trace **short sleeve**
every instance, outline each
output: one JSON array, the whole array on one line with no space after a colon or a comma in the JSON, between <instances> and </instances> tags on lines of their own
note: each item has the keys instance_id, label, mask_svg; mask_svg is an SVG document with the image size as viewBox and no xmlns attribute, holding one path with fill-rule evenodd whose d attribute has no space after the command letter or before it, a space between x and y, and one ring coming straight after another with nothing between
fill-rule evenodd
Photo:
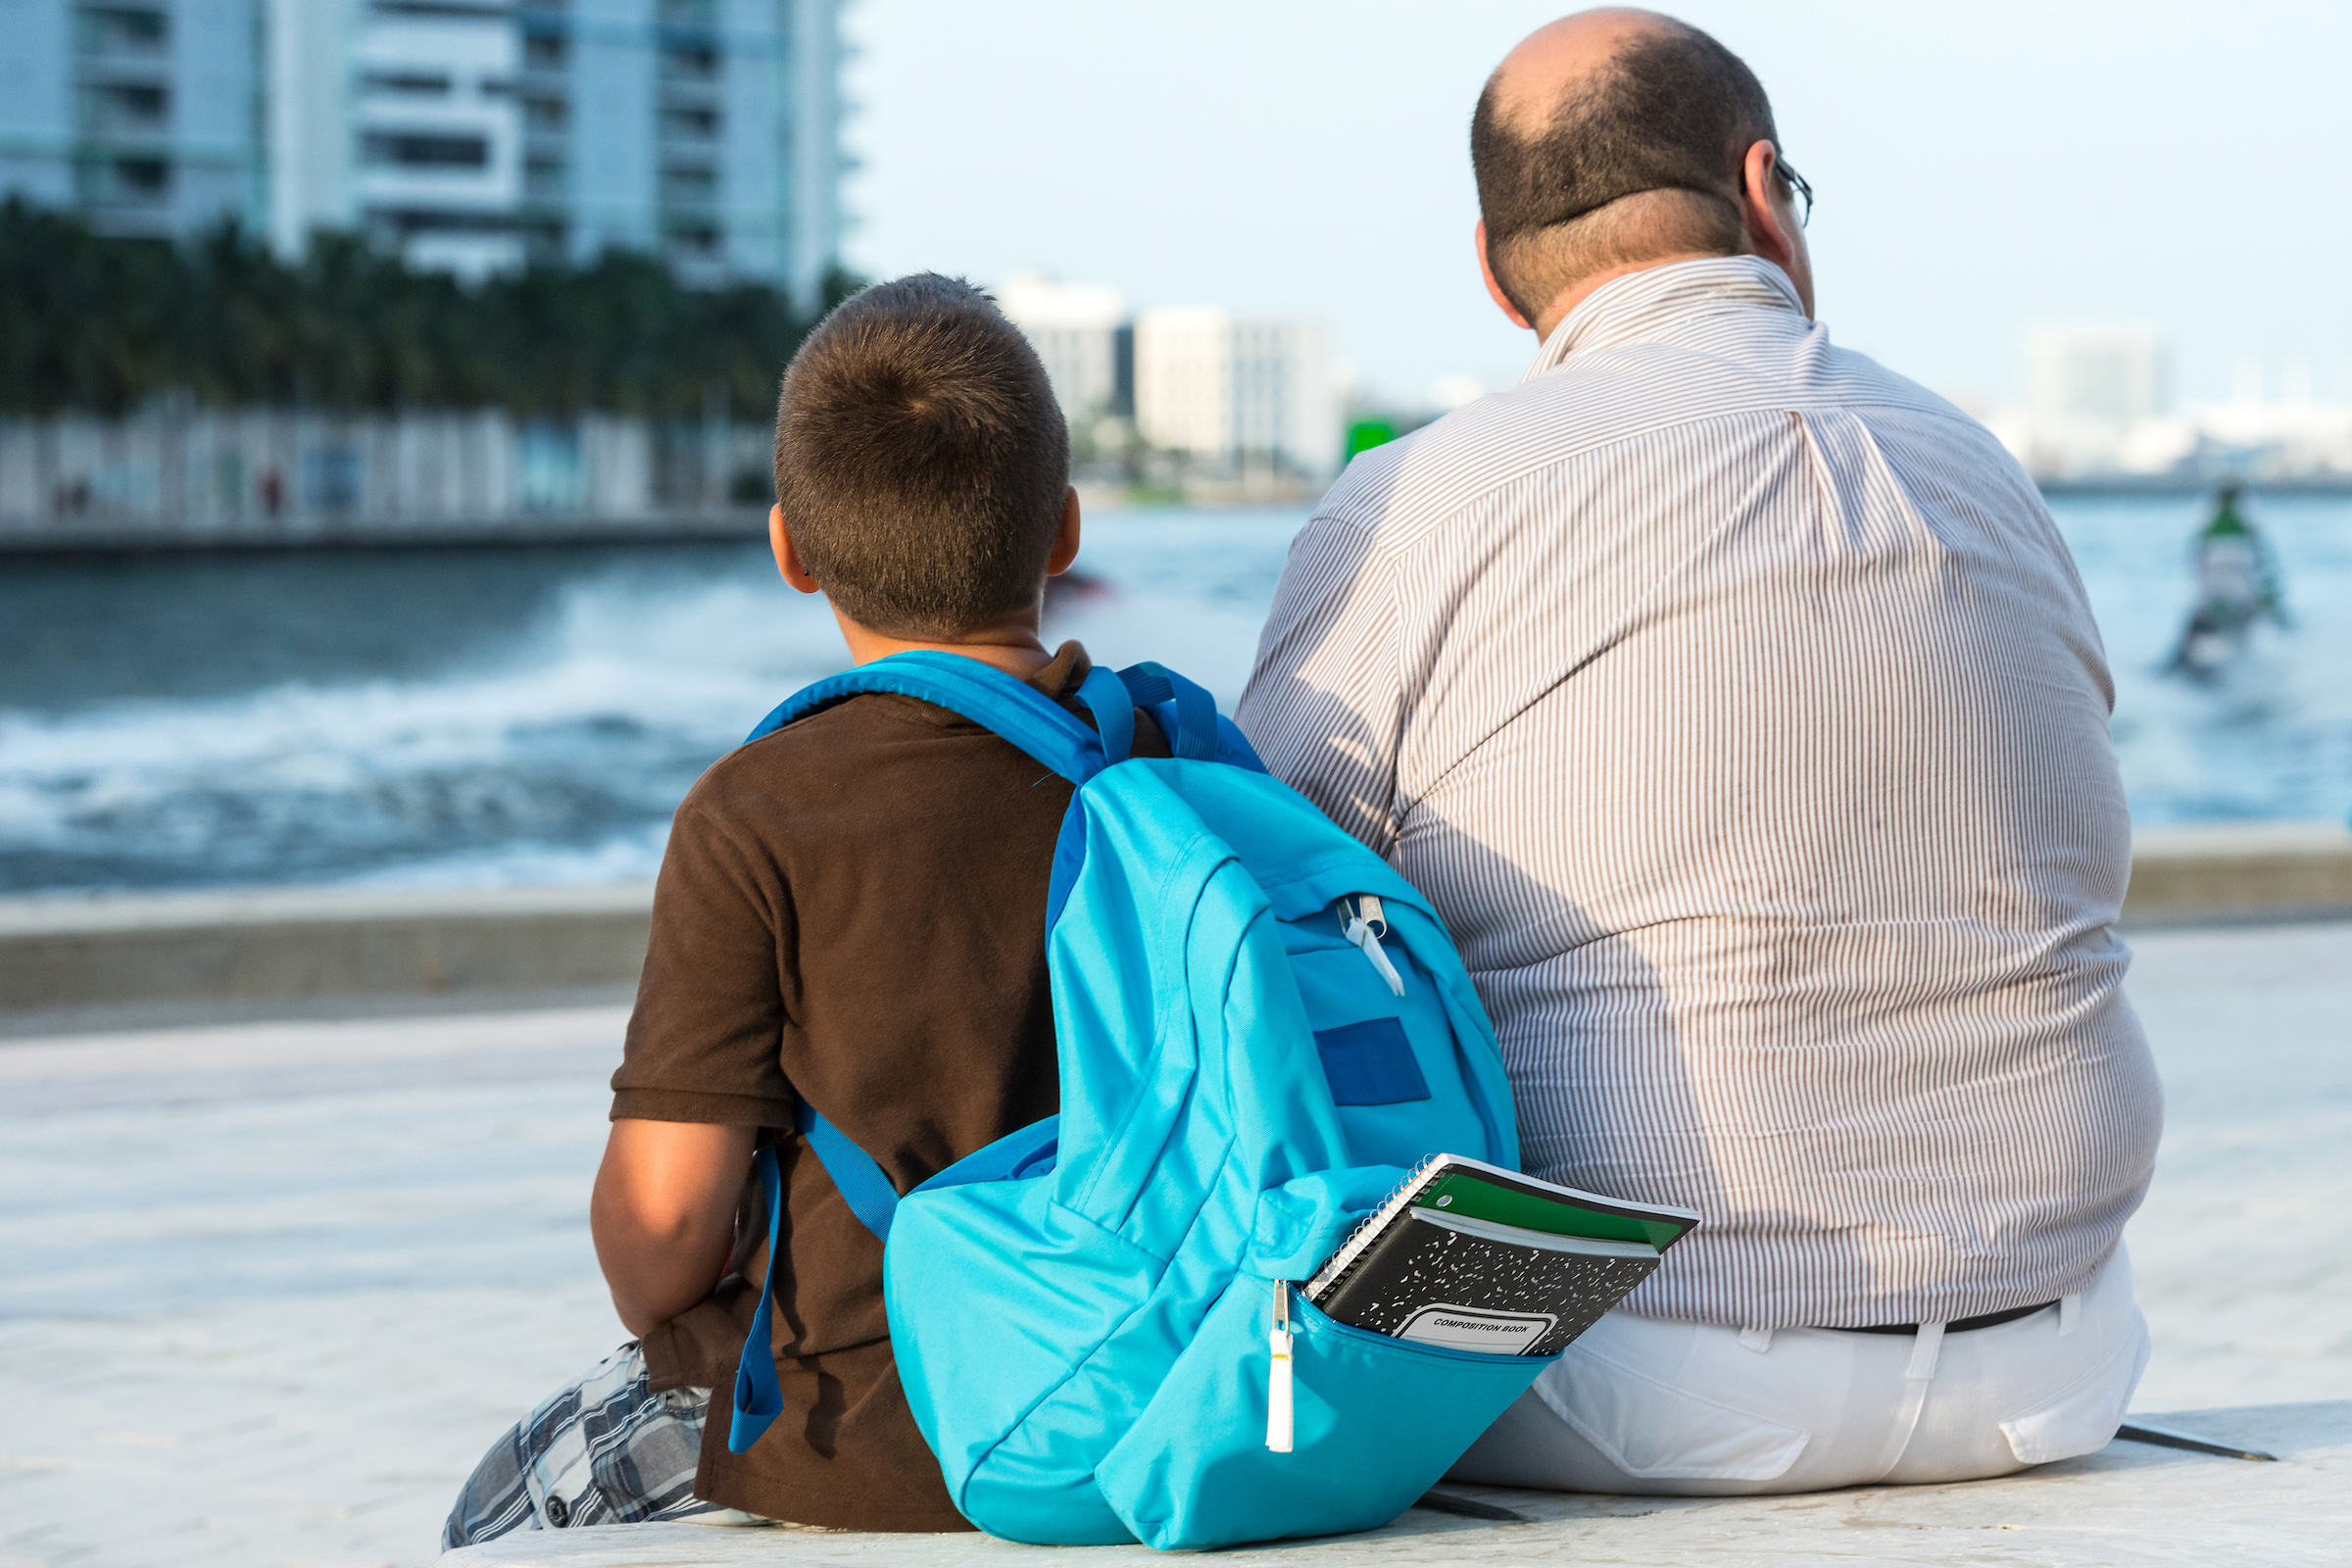
<instances>
[{"instance_id":1,"label":"short sleeve","mask_svg":"<svg viewBox=\"0 0 2352 1568\"><path fill-rule=\"evenodd\" d=\"M1237 710L1236 720L1272 772L1307 796L1341 826L1386 857L1396 839L1396 766L1402 707L1396 604L1393 571L1374 556L1364 528L1317 515L1295 538L1261 639L1252 675Z\"/></svg>"},{"instance_id":2,"label":"short sleeve","mask_svg":"<svg viewBox=\"0 0 2352 1568\"><path fill-rule=\"evenodd\" d=\"M613 1118L782 1127L791 1125L796 1096L780 1065L780 1040L787 1021L786 967L794 948L789 886L773 860L704 810L690 798L676 815L656 889L649 949L619 1068L612 1077Z\"/></svg>"}]
</instances>

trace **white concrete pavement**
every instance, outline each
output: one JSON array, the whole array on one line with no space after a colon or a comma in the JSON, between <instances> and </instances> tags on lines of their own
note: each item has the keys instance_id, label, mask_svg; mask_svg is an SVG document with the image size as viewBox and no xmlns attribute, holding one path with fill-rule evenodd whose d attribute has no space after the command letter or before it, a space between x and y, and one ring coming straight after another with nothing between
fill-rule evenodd
<instances>
[{"instance_id":1,"label":"white concrete pavement","mask_svg":"<svg viewBox=\"0 0 2352 1568\"><path fill-rule=\"evenodd\" d=\"M606 1008L147 1031L0 1043L0 1568L429 1564L454 1489L490 1442L531 1402L622 1338L598 1283L583 1218L623 1011ZM1491 1527L1415 1512L1378 1534L1236 1554L1373 1562L1483 1560L1959 1562L2352 1563L2352 923L2143 934L2132 986L2157 1047L2172 1102L2158 1181L2129 1239L2157 1351L2135 1407L2290 1454L2273 1467L2115 1446L2101 1455L2003 1482L1745 1501L1542 1498L1513 1502L1545 1523ZM1038 1553L971 1537L897 1538L681 1528L644 1533L551 1533L456 1555L458 1563L635 1564L774 1560L859 1564L1026 1561Z\"/></svg>"},{"instance_id":2,"label":"white concrete pavement","mask_svg":"<svg viewBox=\"0 0 2352 1568\"><path fill-rule=\"evenodd\" d=\"M1452 1488L1530 1515L1530 1524L1488 1524L1415 1509L1379 1532L1235 1549L1214 1559L1233 1568L1381 1568L1409 1564L1837 1564L1840 1568L1948 1564L1984 1568L2282 1568L2352 1561L2352 1402L2196 1412L2200 1427L2237 1437L2258 1433L2287 1454L2278 1465L2234 1463L2132 1445L2005 1479L1947 1487L1893 1487L1758 1499L1681 1499L1582 1496ZM732 1568L733 1564L783 1563L802 1568L1067 1568L1068 1548L1027 1547L976 1536L884 1536L662 1525L521 1534L445 1556L445 1568ZM1086 1550L1085 1568L1135 1568L1168 1559L1139 1545Z\"/></svg>"}]
</instances>

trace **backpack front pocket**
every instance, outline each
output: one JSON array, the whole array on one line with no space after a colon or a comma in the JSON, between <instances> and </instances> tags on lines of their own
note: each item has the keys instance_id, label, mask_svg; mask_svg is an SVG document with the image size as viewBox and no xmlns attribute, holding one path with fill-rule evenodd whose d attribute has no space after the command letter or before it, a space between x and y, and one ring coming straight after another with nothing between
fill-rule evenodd
<instances>
[{"instance_id":1,"label":"backpack front pocket","mask_svg":"<svg viewBox=\"0 0 2352 1568\"><path fill-rule=\"evenodd\" d=\"M1412 1505L1553 1358L1484 1354L1410 1342L1339 1324L1304 1301L1291 1287L1242 1273L1231 1283L1135 1424L1096 1469L1096 1486L1137 1538L1156 1548L1204 1548L1254 1541L1378 1528ZM1266 1447L1274 1290L1292 1290L1289 1306L1293 1345L1293 1447L1285 1453Z\"/></svg>"}]
</instances>

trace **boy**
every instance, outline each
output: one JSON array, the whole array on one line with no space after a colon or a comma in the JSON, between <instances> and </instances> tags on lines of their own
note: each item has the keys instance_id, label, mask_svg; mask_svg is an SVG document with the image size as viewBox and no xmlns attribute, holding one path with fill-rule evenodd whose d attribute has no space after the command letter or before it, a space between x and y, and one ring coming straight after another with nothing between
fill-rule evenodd
<instances>
[{"instance_id":1,"label":"boy","mask_svg":"<svg viewBox=\"0 0 2352 1568\"><path fill-rule=\"evenodd\" d=\"M679 808L656 893L651 944L613 1092L612 1129L591 1206L596 1249L622 1323L638 1338L513 1429L467 1483L444 1533L451 1547L519 1529L677 1518L903 1531L964 1530L897 1381L882 1296L882 1251L791 1127L800 1093L907 1190L956 1159L1056 1110L1059 1091L1043 933L1053 845L1072 788L986 730L915 699L867 693L738 749L706 773ZM939 649L994 664L1085 713L1074 695L1089 663L1075 642L1050 655L1039 638L1044 582L1075 560L1080 532L1065 425L1036 353L985 296L960 281L922 273L865 290L829 315L793 359L779 402L771 541L781 575L799 592L825 594L857 663L909 649ZM727 1410L709 1411L712 1389L726 1393L768 1268L785 1413L746 1454L727 1451ZM781 1257L762 1257L764 1221L736 1224L760 1141L778 1142L787 1199ZM1135 755L1168 756L1163 737L1139 710Z\"/></svg>"}]
</instances>

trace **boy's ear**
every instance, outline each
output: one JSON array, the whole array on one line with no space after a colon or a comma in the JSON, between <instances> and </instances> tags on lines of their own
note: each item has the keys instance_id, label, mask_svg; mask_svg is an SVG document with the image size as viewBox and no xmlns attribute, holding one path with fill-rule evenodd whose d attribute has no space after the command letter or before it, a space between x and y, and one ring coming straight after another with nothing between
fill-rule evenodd
<instances>
[{"instance_id":1,"label":"boy's ear","mask_svg":"<svg viewBox=\"0 0 2352 1568\"><path fill-rule=\"evenodd\" d=\"M771 506L769 520L769 534L772 552L781 576L796 591L806 594L820 593L819 584L802 564L789 532L781 504Z\"/></svg>"},{"instance_id":2,"label":"boy's ear","mask_svg":"<svg viewBox=\"0 0 2352 1568\"><path fill-rule=\"evenodd\" d=\"M1047 565L1047 576L1059 575L1068 570L1079 555L1081 536L1080 506L1078 492L1073 486L1067 490L1062 516Z\"/></svg>"}]
</instances>

